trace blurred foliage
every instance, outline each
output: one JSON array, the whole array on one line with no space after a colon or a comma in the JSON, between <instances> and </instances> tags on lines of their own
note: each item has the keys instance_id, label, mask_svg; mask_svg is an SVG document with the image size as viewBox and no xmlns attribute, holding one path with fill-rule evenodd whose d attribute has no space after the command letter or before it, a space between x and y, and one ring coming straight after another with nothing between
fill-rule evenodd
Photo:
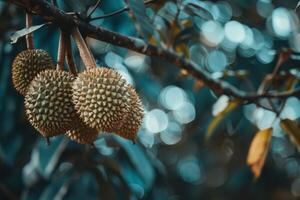
<instances>
[{"instance_id":1,"label":"blurred foliage","mask_svg":"<svg viewBox=\"0 0 300 200\"><path fill-rule=\"evenodd\" d=\"M225 96L218 96L205 87L202 82L193 79L184 72L160 59L146 56L89 38L88 42L99 65L105 65L117 69L135 87L142 98L147 113L136 144L113 135L100 135L95 144L95 148L76 144L60 136L51 140L51 145L47 146L45 141L29 123L24 112L23 99L13 88L10 73L11 64L15 55L25 48L25 40L21 37L16 44L10 44L10 35L25 27L25 12L21 8L0 0L0 199L154 199L158 200L201 199L295 199L300 196L300 160L298 152L284 131L299 145L299 126L297 120L300 116L300 102L298 97L291 97L284 101L262 99L256 104L239 105L235 100ZM298 12L295 8L298 2L291 0L280 1L262 0L206 1L194 0L158 0L146 5L139 0L115 1L102 0L91 17L99 17L122 8L128 4L131 11L92 21L92 25L98 25L129 36L140 37L152 44L172 50L196 63L211 74L212 78L225 80L246 91L290 90L296 87L300 76L299 69L300 34ZM256 133L264 132L273 128L268 158L254 156L254 163L258 161L261 172L260 178L255 181L246 160L251 141ZM48 50L52 56L56 58L59 29L53 24L47 24L34 32L35 47ZM68 12L74 11L85 17L97 1L56 0L57 6ZM280 65L279 73L269 81L268 77L272 72L276 65ZM83 68L78 53L74 45L74 53L77 65ZM34 16L34 25L45 24L38 16ZM269 151L266 147L257 151L264 156ZM205 132L213 133L209 140L205 143ZM290 52L286 58L279 52ZM266 164L262 170L261 162Z\"/></svg>"}]
</instances>

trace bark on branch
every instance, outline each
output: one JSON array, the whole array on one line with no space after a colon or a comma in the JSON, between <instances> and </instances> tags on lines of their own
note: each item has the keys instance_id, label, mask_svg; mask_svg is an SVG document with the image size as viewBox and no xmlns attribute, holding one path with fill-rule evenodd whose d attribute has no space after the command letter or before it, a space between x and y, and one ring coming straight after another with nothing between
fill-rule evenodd
<instances>
[{"instance_id":1,"label":"bark on branch","mask_svg":"<svg viewBox=\"0 0 300 200\"><path fill-rule=\"evenodd\" d=\"M299 95L300 93L300 89L284 92L271 92L263 94L254 94L243 91L224 81L213 79L209 73L203 70L195 63L186 59L171 51L164 49L145 43L142 39L130 37L99 27L94 26L80 19L74 15L70 15L47 2L43 0L8 0L11 2L24 8L28 12L40 16L45 20L57 24L63 31L69 32L76 27L86 36L128 49L150 56L158 57L161 59L173 64L182 69L184 69L191 75L198 79L201 79L206 85L208 87L218 94L223 94L240 99L246 102L255 102L261 98L279 98L284 99L290 96Z\"/></svg>"}]
</instances>

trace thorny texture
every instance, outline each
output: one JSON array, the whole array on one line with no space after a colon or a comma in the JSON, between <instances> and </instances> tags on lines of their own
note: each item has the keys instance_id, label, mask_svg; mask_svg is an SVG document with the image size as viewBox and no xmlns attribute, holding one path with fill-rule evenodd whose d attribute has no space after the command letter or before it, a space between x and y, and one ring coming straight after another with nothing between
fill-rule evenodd
<instances>
[{"instance_id":1,"label":"thorny texture","mask_svg":"<svg viewBox=\"0 0 300 200\"><path fill-rule=\"evenodd\" d=\"M143 106L141 101L134 88L130 86L129 85L128 89L130 96L130 111L126 119L122 125L116 132L118 134L125 138L129 139L134 141L136 139L137 135L137 133L142 123L142 121L144 114Z\"/></svg>"},{"instance_id":2,"label":"thorny texture","mask_svg":"<svg viewBox=\"0 0 300 200\"><path fill-rule=\"evenodd\" d=\"M128 86L126 85L126 81L122 78L120 74L113 70L105 68L94 68L79 74L73 84L73 100L76 109L85 123L89 125L90 127L98 129L105 132L115 132L124 122L130 110L130 97L128 91Z\"/></svg>"},{"instance_id":3,"label":"thorny texture","mask_svg":"<svg viewBox=\"0 0 300 200\"><path fill-rule=\"evenodd\" d=\"M45 51L41 49L29 49L23 51L17 55L13 62L12 67L12 79L14 86L18 92L24 96L27 92L27 90L31 82L36 76L38 74L42 71L43 71L47 69L53 69L53 61L50 55Z\"/></svg>"},{"instance_id":4,"label":"thorny texture","mask_svg":"<svg viewBox=\"0 0 300 200\"><path fill-rule=\"evenodd\" d=\"M238 98L246 103L255 102L262 98L276 98L285 99L291 96L300 95L300 88L291 91L279 92L268 92L261 94L256 94L245 92L226 82L225 81L213 79L209 73L197 66L197 64L169 50L160 48L150 44L145 43L142 39L130 37L114 32L98 26L91 25L87 22L80 19L74 15L70 15L47 2L43 0L8 0L11 2L24 8L28 12L40 16L45 20L56 24L63 30L67 32L74 29L76 26L86 36L115 45L125 48L150 56L159 57L159 58L175 65L180 68L186 70L191 75L198 79L202 80L205 84L208 87L218 94L224 94L234 98Z\"/></svg>"},{"instance_id":5,"label":"thorny texture","mask_svg":"<svg viewBox=\"0 0 300 200\"><path fill-rule=\"evenodd\" d=\"M75 124L75 127L74 127L67 131L65 135L70 139L78 143L83 144L92 144L97 138L99 130L91 128L88 126L78 117L78 119Z\"/></svg>"},{"instance_id":6,"label":"thorny texture","mask_svg":"<svg viewBox=\"0 0 300 200\"><path fill-rule=\"evenodd\" d=\"M34 127L41 132L44 137L50 137L55 136L67 131L73 127L73 121L77 119L77 115L72 102L72 89L71 85L75 78L74 76L67 72L55 70L45 70L37 75L33 80L30 85L28 89L27 93L25 97L25 109L29 120Z\"/></svg>"}]
</instances>

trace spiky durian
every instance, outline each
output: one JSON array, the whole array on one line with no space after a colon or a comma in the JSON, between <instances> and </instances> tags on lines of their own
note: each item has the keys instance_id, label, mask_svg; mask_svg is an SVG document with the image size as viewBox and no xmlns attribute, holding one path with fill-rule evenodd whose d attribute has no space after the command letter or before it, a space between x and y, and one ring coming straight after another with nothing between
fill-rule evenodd
<instances>
[{"instance_id":1,"label":"spiky durian","mask_svg":"<svg viewBox=\"0 0 300 200\"><path fill-rule=\"evenodd\" d=\"M53 69L54 67L53 62L51 57L45 50L39 49L31 49L29 50L25 50L18 54L15 58L12 65L12 78L13 84L17 91L21 94L25 96L27 91L27 89L30 83L35 77L38 73L44 70L49 69Z\"/></svg>"},{"instance_id":2,"label":"spiky durian","mask_svg":"<svg viewBox=\"0 0 300 200\"><path fill-rule=\"evenodd\" d=\"M84 124L80 118L74 125L74 128L72 128L66 132L66 136L70 139L80 144L92 144L96 139L98 135L98 130L93 128L91 128Z\"/></svg>"},{"instance_id":3,"label":"spiky durian","mask_svg":"<svg viewBox=\"0 0 300 200\"><path fill-rule=\"evenodd\" d=\"M129 114L121 127L115 133L124 138L132 140L135 140L137 136L137 133L142 123L143 118L144 114L144 111L142 103L138 95L135 90L135 89L130 86L129 86L130 102L130 110Z\"/></svg>"},{"instance_id":4,"label":"spiky durian","mask_svg":"<svg viewBox=\"0 0 300 200\"><path fill-rule=\"evenodd\" d=\"M61 134L72 128L74 119L76 119L77 115L72 102L72 89L71 85L75 78L73 75L67 72L55 70L46 70L39 73L33 80L29 86L27 93L25 97L25 107L28 118L32 125L45 137L51 137L56 135Z\"/></svg>"},{"instance_id":5,"label":"spiky durian","mask_svg":"<svg viewBox=\"0 0 300 200\"><path fill-rule=\"evenodd\" d=\"M113 132L121 127L129 112L130 98L126 81L122 78L120 74L114 70L105 68L96 68L80 73L76 79L73 83L73 100L76 109L82 120L89 126L105 132Z\"/></svg>"}]
</instances>

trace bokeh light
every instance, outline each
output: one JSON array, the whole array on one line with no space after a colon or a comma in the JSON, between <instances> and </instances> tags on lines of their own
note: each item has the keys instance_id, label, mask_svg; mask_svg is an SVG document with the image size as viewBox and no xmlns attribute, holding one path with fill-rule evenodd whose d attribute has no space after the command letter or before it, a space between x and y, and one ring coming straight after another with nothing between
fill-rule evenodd
<instances>
[{"instance_id":1,"label":"bokeh light","mask_svg":"<svg viewBox=\"0 0 300 200\"><path fill-rule=\"evenodd\" d=\"M258 0L256 4L257 13L261 16L265 18L266 18L271 15L274 8L273 4L272 4L271 0Z\"/></svg>"},{"instance_id":2,"label":"bokeh light","mask_svg":"<svg viewBox=\"0 0 300 200\"><path fill-rule=\"evenodd\" d=\"M137 72L142 72L146 71L146 70L149 66L146 61L146 57L145 55L134 53L136 54L128 55L124 60L124 64L129 68Z\"/></svg>"},{"instance_id":3,"label":"bokeh light","mask_svg":"<svg viewBox=\"0 0 300 200\"><path fill-rule=\"evenodd\" d=\"M225 95L222 95L214 104L212 108L212 112L213 116L215 116L224 110L227 106L229 102L229 97Z\"/></svg>"},{"instance_id":4,"label":"bokeh light","mask_svg":"<svg viewBox=\"0 0 300 200\"><path fill-rule=\"evenodd\" d=\"M191 156L181 160L178 164L178 168L177 166L178 172L184 181L195 184L199 184L205 181L205 175L201 169L196 158L192 156Z\"/></svg>"},{"instance_id":5,"label":"bokeh light","mask_svg":"<svg viewBox=\"0 0 300 200\"><path fill-rule=\"evenodd\" d=\"M164 88L161 92L159 96L159 101L163 107L164 106L167 109L171 110L175 110L179 108L184 102L186 99L186 94L184 90L176 86L171 85Z\"/></svg>"},{"instance_id":6,"label":"bokeh light","mask_svg":"<svg viewBox=\"0 0 300 200\"><path fill-rule=\"evenodd\" d=\"M182 136L182 130L181 125L175 122L170 122L168 125L167 129L160 133L160 137L162 141L163 142L168 145L172 145L177 143L181 140Z\"/></svg>"},{"instance_id":7,"label":"bokeh light","mask_svg":"<svg viewBox=\"0 0 300 200\"><path fill-rule=\"evenodd\" d=\"M220 43L221 43L224 37L224 31L222 26L219 22L210 20L203 23L202 28L201 26L202 33L206 41L212 46L216 46Z\"/></svg>"},{"instance_id":8,"label":"bokeh light","mask_svg":"<svg viewBox=\"0 0 300 200\"><path fill-rule=\"evenodd\" d=\"M292 30L292 24L291 17L289 11L285 8L281 8L281 7L275 9L272 14L272 27L274 32L278 37L287 38L290 34Z\"/></svg>"},{"instance_id":9,"label":"bokeh light","mask_svg":"<svg viewBox=\"0 0 300 200\"><path fill-rule=\"evenodd\" d=\"M220 71L224 70L227 64L227 58L225 54L221 51L215 50L211 52L210 52L207 59L209 70L210 68L213 72Z\"/></svg>"},{"instance_id":10,"label":"bokeh light","mask_svg":"<svg viewBox=\"0 0 300 200\"><path fill-rule=\"evenodd\" d=\"M185 102L181 104L179 108L173 111L174 118L179 122L183 124L186 124L191 122L195 119L196 115L196 113L195 108L193 104L189 102Z\"/></svg>"},{"instance_id":11,"label":"bokeh light","mask_svg":"<svg viewBox=\"0 0 300 200\"><path fill-rule=\"evenodd\" d=\"M237 43L241 43L245 39L246 35L244 26L239 22L235 21L230 21L225 24L225 36L232 42Z\"/></svg>"},{"instance_id":12,"label":"bokeh light","mask_svg":"<svg viewBox=\"0 0 300 200\"><path fill-rule=\"evenodd\" d=\"M163 110L159 109L154 109L146 113L144 120L146 129L151 133L158 133L166 129L168 125L168 119L167 115Z\"/></svg>"}]
</instances>

